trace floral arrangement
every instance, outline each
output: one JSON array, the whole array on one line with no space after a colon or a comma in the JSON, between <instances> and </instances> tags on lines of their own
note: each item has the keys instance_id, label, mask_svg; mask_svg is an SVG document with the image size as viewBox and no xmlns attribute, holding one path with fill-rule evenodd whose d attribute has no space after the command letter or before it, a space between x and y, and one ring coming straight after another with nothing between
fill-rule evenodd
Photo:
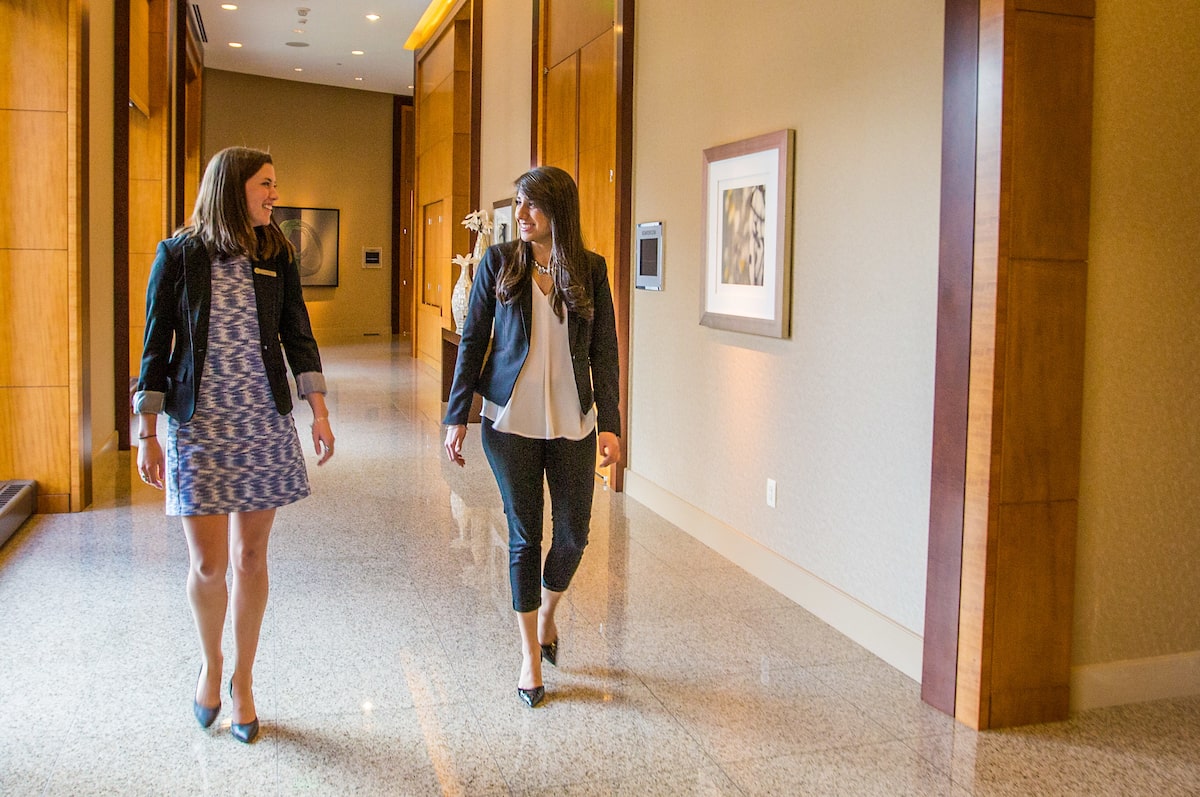
<instances>
[{"instance_id":1,"label":"floral arrangement","mask_svg":"<svg viewBox=\"0 0 1200 797\"><path fill-rule=\"evenodd\" d=\"M476 210L466 215L461 224L477 234L472 254L466 255L458 254L451 258L453 264L460 266L460 275L453 289L451 300L451 308L457 331L461 334L467 306L470 283L473 279L474 266L479 263L491 240L493 223L486 210Z\"/></svg>"},{"instance_id":2,"label":"floral arrangement","mask_svg":"<svg viewBox=\"0 0 1200 797\"><path fill-rule=\"evenodd\" d=\"M460 224L477 234L472 254L467 256L457 255L451 260L456 264L471 268L481 260L484 252L490 244L493 227L493 223L487 211L482 209L473 211L466 216Z\"/></svg>"}]
</instances>

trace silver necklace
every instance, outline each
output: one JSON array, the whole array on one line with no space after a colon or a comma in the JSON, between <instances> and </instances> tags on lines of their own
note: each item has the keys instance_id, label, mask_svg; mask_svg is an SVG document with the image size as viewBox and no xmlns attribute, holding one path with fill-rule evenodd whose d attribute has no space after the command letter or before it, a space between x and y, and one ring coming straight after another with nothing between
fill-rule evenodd
<instances>
[{"instance_id":1,"label":"silver necklace","mask_svg":"<svg viewBox=\"0 0 1200 797\"><path fill-rule=\"evenodd\" d=\"M551 265L543 265L535 261L535 265L537 272L541 275L545 276L550 274L551 270Z\"/></svg>"}]
</instances>

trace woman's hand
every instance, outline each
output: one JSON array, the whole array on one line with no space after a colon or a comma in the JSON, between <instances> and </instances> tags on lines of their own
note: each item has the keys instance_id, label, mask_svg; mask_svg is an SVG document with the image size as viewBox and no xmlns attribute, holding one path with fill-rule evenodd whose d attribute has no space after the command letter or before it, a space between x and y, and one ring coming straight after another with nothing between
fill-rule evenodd
<instances>
[{"instance_id":1,"label":"woman's hand","mask_svg":"<svg viewBox=\"0 0 1200 797\"><path fill-rule=\"evenodd\" d=\"M462 446L466 436L467 428L465 425L449 425L447 431L444 446L449 461L462 467L465 465L465 460L462 456Z\"/></svg>"},{"instance_id":2,"label":"woman's hand","mask_svg":"<svg viewBox=\"0 0 1200 797\"><path fill-rule=\"evenodd\" d=\"M324 464L334 455L334 444L335 440L328 416L316 416L311 424L312 438L315 451L320 457L318 467Z\"/></svg>"},{"instance_id":3,"label":"woman's hand","mask_svg":"<svg viewBox=\"0 0 1200 797\"><path fill-rule=\"evenodd\" d=\"M620 438L615 434L611 432L600 432L597 437L597 444L601 459L597 466L602 467L618 463L621 458L621 445Z\"/></svg>"},{"instance_id":4,"label":"woman's hand","mask_svg":"<svg viewBox=\"0 0 1200 797\"><path fill-rule=\"evenodd\" d=\"M156 436L139 437L137 461L138 469L142 481L160 490L164 488L165 467L163 450Z\"/></svg>"}]
</instances>

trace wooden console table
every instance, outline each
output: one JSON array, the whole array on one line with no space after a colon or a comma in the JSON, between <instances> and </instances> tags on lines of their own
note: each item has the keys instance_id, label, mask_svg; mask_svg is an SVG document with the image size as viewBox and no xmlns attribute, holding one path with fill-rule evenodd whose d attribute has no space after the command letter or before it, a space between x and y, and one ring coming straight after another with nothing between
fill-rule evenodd
<instances>
[{"instance_id":1,"label":"wooden console table","mask_svg":"<svg viewBox=\"0 0 1200 797\"><path fill-rule=\"evenodd\" d=\"M448 402L453 383L453 378L461 336L453 330L442 328L442 387L441 400L443 404ZM473 395L472 407L468 419L468 423L479 423L482 403L482 397L477 393Z\"/></svg>"}]
</instances>

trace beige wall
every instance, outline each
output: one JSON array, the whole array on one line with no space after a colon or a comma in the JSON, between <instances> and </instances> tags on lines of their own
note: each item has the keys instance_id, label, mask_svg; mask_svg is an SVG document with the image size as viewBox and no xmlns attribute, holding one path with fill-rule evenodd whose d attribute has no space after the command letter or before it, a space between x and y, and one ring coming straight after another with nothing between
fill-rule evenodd
<instances>
[{"instance_id":1,"label":"beige wall","mask_svg":"<svg viewBox=\"0 0 1200 797\"><path fill-rule=\"evenodd\" d=\"M1197 254L1200 250L1200 149L1197 144L1200 101L1200 4L1149 0L1137 3L1097 3L1093 170L1074 657L1077 663L1090 664L1200 650L1200 476L1200 280Z\"/></svg>"},{"instance_id":2,"label":"beige wall","mask_svg":"<svg viewBox=\"0 0 1200 797\"><path fill-rule=\"evenodd\" d=\"M512 196L514 180L530 167L532 79L532 0L488 0L483 6L481 145L480 203L491 213L493 202Z\"/></svg>"},{"instance_id":3,"label":"beige wall","mask_svg":"<svg viewBox=\"0 0 1200 797\"><path fill-rule=\"evenodd\" d=\"M205 163L222 147L240 145L270 150L278 176L281 205L340 209L338 287L305 287L305 297L318 342L362 339L364 335L390 336L392 161L392 95L279 80L208 69L204 76L202 159ZM362 247L382 247L382 268L362 269Z\"/></svg>"},{"instance_id":4,"label":"beige wall","mask_svg":"<svg viewBox=\"0 0 1200 797\"><path fill-rule=\"evenodd\" d=\"M773 0L746 4L701 0L690 5L683 27L673 4L639 4L636 31L634 222L664 222L664 291L634 293L630 438L631 495L641 495L650 487L730 537L744 540L767 561L796 568L782 579L803 580L824 596L847 596L853 610L881 616L906 640L907 654L884 656L911 674L919 665L919 639L923 626L931 449L939 200L943 4L938 0L882 4L872 1ZM782 129L796 129L792 335L780 340L699 326L703 247L701 184L703 149ZM777 508L766 506L767 478L777 481Z\"/></svg>"}]
</instances>

